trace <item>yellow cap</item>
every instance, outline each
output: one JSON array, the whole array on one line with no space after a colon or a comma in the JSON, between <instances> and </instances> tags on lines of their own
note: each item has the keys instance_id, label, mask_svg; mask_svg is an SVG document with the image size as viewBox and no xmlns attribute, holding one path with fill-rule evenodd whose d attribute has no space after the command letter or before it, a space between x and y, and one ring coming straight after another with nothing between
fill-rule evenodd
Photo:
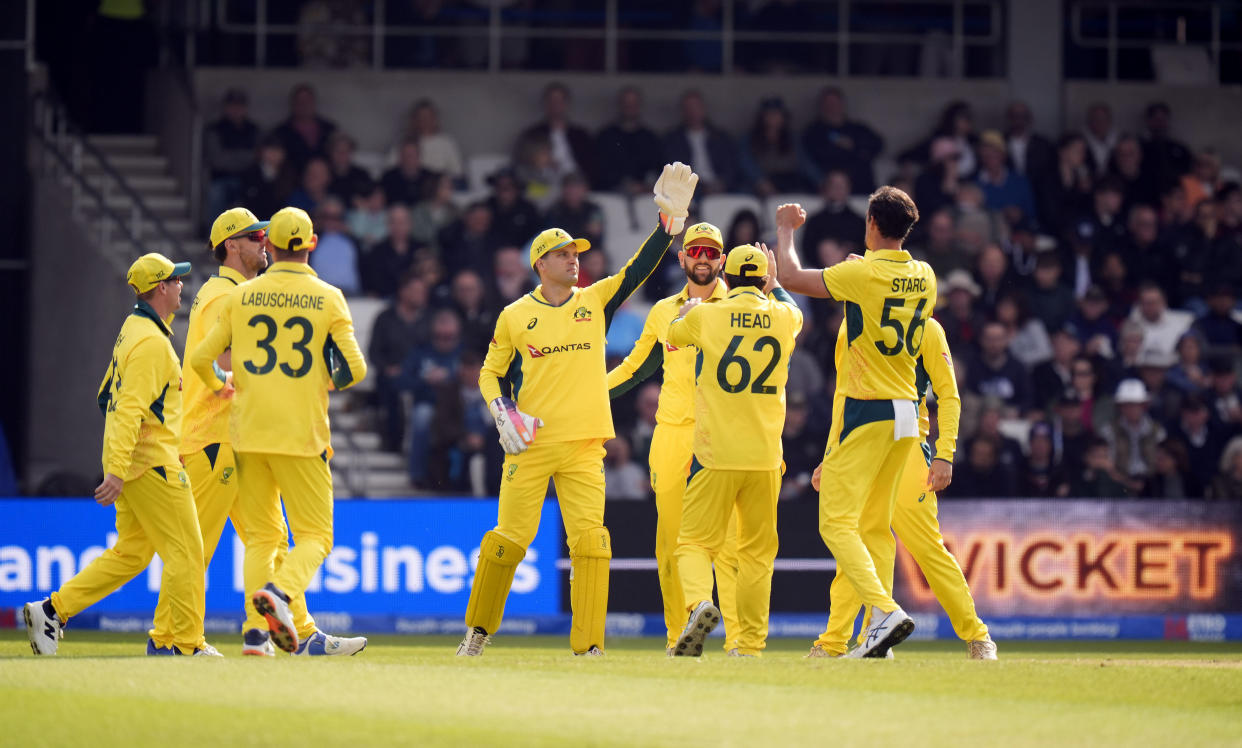
<instances>
[{"instance_id":1,"label":"yellow cap","mask_svg":"<svg viewBox=\"0 0 1242 748\"><path fill-rule=\"evenodd\" d=\"M260 221L250 210L240 207L236 207L228 210L218 216L212 224L210 235L210 241L213 248L218 246L225 240L241 234L253 232L267 228L270 222L266 221Z\"/></svg>"},{"instance_id":2,"label":"yellow cap","mask_svg":"<svg viewBox=\"0 0 1242 748\"><path fill-rule=\"evenodd\" d=\"M732 275L742 277L761 277L766 275L768 271L768 263L766 254L752 245L742 245L732 249L727 253L724 271L726 275Z\"/></svg>"},{"instance_id":3,"label":"yellow cap","mask_svg":"<svg viewBox=\"0 0 1242 748\"><path fill-rule=\"evenodd\" d=\"M701 222L688 227L683 235L682 246L687 247L701 245L707 245L723 251L723 240L720 230L712 224L705 222Z\"/></svg>"},{"instance_id":4,"label":"yellow cap","mask_svg":"<svg viewBox=\"0 0 1242 748\"><path fill-rule=\"evenodd\" d=\"M309 216L304 210L293 207L285 207L272 216L267 231L267 236L271 244L279 249L290 251L298 251L313 247L313 225Z\"/></svg>"},{"instance_id":5,"label":"yellow cap","mask_svg":"<svg viewBox=\"0 0 1242 748\"><path fill-rule=\"evenodd\" d=\"M158 283L171 277L178 277L187 275L192 270L189 262L174 263L163 255L156 253L149 253L141 257L130 266L127 275L127 282L136 294L143 294L155 288Z\"/></svg>"},{"instance_id":6,"label":"yellow cap","mask_svg":"<svg viewBox=\"0 0 1242 748\"><path fill-rule=\"evenodd\" d=\"M587 239L575 239L567 232L559 228L551 228L543 231L533 238L530 245L530 263L533 268L537 260L545 254L565 248L572 245L579 253L589 250L591 246Z\"/></svg>"}]
</instances>

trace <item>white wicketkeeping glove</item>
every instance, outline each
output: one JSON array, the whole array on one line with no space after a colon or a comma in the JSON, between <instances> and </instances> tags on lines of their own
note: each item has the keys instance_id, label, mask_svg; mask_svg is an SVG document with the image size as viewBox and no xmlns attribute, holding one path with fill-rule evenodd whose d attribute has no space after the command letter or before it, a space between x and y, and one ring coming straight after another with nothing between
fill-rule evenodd
<instances>
[{"instance_id":1,"label":"white wicketkeeping glove","mask_svg":"<svg viewBox=\"0 0 1242 748\"><path fill-rule=\"evenodd\" d=\"M500 444L507 454L518 454L525 451L533 443L538 427L544 425L542 419L520 412L513 401L503 396L490 402L488 407L494 419L499 435Z\"/></svg>"},{"instance_id":2,"label":"white wicketkeeping glove","mask_svg":"<svg viewBox=\"0 0 1242 748\"><path fill-rule=\"evenodd\" d=\"M688 165L678 162L665 165L653 189L655 202L659 208L661 224L670 235L677 235L683 230L689 207L699 178Z\"/></svg>"}]
</instances>

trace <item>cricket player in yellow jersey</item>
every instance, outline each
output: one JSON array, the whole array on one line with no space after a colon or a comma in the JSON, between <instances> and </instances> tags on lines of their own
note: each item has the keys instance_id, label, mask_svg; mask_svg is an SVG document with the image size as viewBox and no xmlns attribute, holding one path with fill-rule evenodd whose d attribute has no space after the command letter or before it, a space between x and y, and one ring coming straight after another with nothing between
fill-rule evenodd
<instances>
[{"instance_id":1,"label":"cricket player in yellow jersey","mask_svg":"<svg viewBox=\"0 0 1242 748\"><path fill-rule=\"evenodd\" d=\"M778 547L777 508L783 466L781 437L785 416L785 390L790 359L803 318L792 297L776 284L767 247L739 246L728 251L724 271L730 290L725 300L710 304L687 300L669 327L667 342L676 347L694 345L698 350L696 365L695 420L692 464L684 499L681 528L675 553L689 617L674 648L673 656L701 656L704 640L720 620L721 613L712 603L712 563L726 540L730 513L737 510L737 610L736 655L758 656L766 645L772 576Z\"/></svg>"},{"instance_id":2,"label":"cricket player in yellow jersey","mask_svg":"<svg viewBox=\"0 0 1242 748\"><path fill-rule=\"evenodd\" d=\"M936 297L936 278L928 263L913 260L901 246L919 216L913 201L902 191L885 185L870 196L866 221L866 253L861 259L841 262L824 270L802 270L793 247L792 233L805 219L805 212L797 205L780 205L777 215L779 273L782 284L791 291L845 301L846 375L838 378L837 388L844 398L840 433L828 442L822 467L820 495L820 532L837 562L837 575L847 578L872 616L851 657L883 657L914 630L914 622L893 599L877 571L892 554L891 516L908 455L918 433L915 366Z\"/></svg>"},{"instance_id":3,"label":"cricket player in yellow jersey","mask_svg":"<svg viewBox=\"0 0 1242 748\"><path fill-rule=\"evenodd\" d=\"M287 652L296 653L302 640L289 603L301 597L333 545L333 492L329 461L331 454L327 391L347 387L366 377L366 365L354 335L351 314L341 291L319 279L307 260L317 241L309 216L300 209L287 207L273 215L264 240L276 259L266 274L233 288L219 305L218 317L204 340L189 355L190 365L213 393L227 386L215 372L218 357L230 348L236 392L230 426L239 482L238 512L247 535L243 579L256 609L266 620L273 644ZM277 569L276 559L287 536L281 513L282 498L295 544Z\"/></svg>"},{"instance_id":4,"label":"cricket player in yellow jersey","mask_svg":"<svg viewBox=\"0 0 1242 748\"><path fill-rule=\"evenodd\" d=\"M196 375L185 378L184 400L187 408L182 427L181 456L192 485L204 546L205 566L209 567L226 522L230 519L244 545L248 536L238 506L238 480L229 422L233 394L230 351L224 352L217 361L217 377L223 377L227 386L213 394ZM248 210L239 206L224 212L213 221L209 244L220 265L218 271L201 287L191 307L185 350L193 351L212 328L218 316L218 309L234 288L256 277L269 263L263 241L269 221L261 221ZM366 639L334 637L319 631L307 611L304 598L298 596L289 603L301 642L295 655L352 655L366 646ZM244 596L245 614L242 654L268 657L275 654L264 619L256 612L248 594ZM160 631L168 607L161 602L155 613L155 632ZM283 539L278 550L274 567L279 568L288 552L287 539ZM162 644L158 636L153 633L154 644Z\"/></svg>"},{"instance_id":5,"label":"cricket player in yellow jersey","mask_svg":"<svg viewBox=\"0 0 1242 748\"><path fill-rule=\"evenodd\" d=\"M968 584L956 560L944 545L937 518L937 492L932 490L932 471L951 476L960 418L961 406L952 360L943 327L932 317L927 322L923 343L916 367L916 389L919 394L919 440L910 448L892 519L892 528L927 578L934 593L948 614L956 634L966 642L971 659L996 660L996 648L989 635L987 627L977 615ZM861 602L850 583L838 575L832 583L830 615L825 632L816 640L807 657L837 657L845 652ZM925 395L929 384L935 394L939 409L939 432L934 455L926 441L930 431L930 420ZM844 396L838 391L834 398L832 433L829 440L840 437ZM835 354L839 377L847 365L845 336L839 336ZM893 560L881 561L877 569L888 590L892 589L893 565ZM813 485L818 491L821 476L818 468L813 477ZM881 484L873 490L888 490Z\"/></svg>"},{"instance_id":6,"label":"cricket player in yellow jersey","mask_svg":"<svg viewBox=\"0 0 1242 748\"><path fill-rule=\"evenodd\" d=\"M530 241L530 262L542 281L536 289L500 312L478 384L492 412L505 453L496 527L484 534L465 618L467 632L456 653L460 656L479 656L499 626L514 574L536 532L550 477L554 482L570 551L571 648L576 655L603 656L611 551L610 535L603 525L604 503L603 442L614 436L608 393L604 342L614 312L653 272L676 235L682 231L697 179L688 166L678 163L666 165L654 188L661 223L619 273L578 289L578 254L591 248L588 242L555 228L543 231Z\"/></svg>"},{"instance_id":7,"label":"cricket player in yellow jersey","mask_svg":"<svg viewBox=\"0 0 1242 748\"><path fill-rule=\"evenodd\" d=\"M179 461L178 446L182 413L181 368L171 342L171 318L180 305L182 278L190 272L190 263L175 263L154 252L137 259L128 270L127 281L139 300L120 330L98 394L98 404L105 418L102 460L104 479L94 492L97 504L116 507L117 542L45 600L26 604L23 611L32 650L37 655L55 655L66 621L124 585L147 567L156 552L164 562L160 599L168 608L168 648L151 654L220 656L203 637L204 577L202 542L189 481Z\"/></svg>"},{"instance_id":8,"label":"cricket player in yellow jersey","mask_svg":"<svg viewBox=\"0 0 1242 748\"><path fill-rule=\"evenodd\" d=\"M706 222L686 228L678 258L688 282L680 293L661 299L650 309L641 335L630 354L607 375L610 398L625 394L663 366L664 372L649 459L651 484L656 497L657 519L655 549L667 634L666 651L671 654L685 622L685 605L674 553L680 528L683 498L692 457L694 426L694 370L697 350L694 346L676 347L667 342L668 326L682 305L692 298L714 303L726 297L727 289L719 277L723 264L723 240L718 228ZM714 566L719 599L727 636L736 632L737 624L734 592L736 579L736 522L731 520L730 532ZM726 651L733 648L731 639L725 640Z\"/></svg>"}]
</instances>

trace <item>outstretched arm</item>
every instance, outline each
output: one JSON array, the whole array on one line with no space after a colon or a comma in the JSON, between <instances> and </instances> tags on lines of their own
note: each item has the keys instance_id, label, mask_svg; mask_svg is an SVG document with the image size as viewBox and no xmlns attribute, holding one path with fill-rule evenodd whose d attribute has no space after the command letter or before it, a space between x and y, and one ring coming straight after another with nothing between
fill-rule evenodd
<instances>
[{"instance_id":1,"label":"outstretched arm","mask_svg":"<svg viewBox=\"0 0 1242 748\"><path fill-rule=\"evenodd\" d=\"M783 287L789 291L817 298L832 298L827 289L821 271L802 268L794 247L794 231L805 223L806 211L799 204L782 204L776 211L777 239L777 246L775 253L778 280Z\"/></svg>"}]
</instances>

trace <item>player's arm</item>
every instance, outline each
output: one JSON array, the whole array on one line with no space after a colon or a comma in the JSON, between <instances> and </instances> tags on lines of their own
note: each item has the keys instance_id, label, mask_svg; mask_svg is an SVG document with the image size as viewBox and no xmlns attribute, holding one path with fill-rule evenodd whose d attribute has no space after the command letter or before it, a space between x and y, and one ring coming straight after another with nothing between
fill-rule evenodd
<instances>
[{"instance_id":1,"label":"player's arm","mask_svg":"<svg viewBox=\"0 0 1242 748\"><path fill-rule=\"evenodd\" d=\"M110 416L106 423L104 439L110 461L104 467L105 472L122 480L129 471L134 450L138 442L142 425L148 416L163 420L163 402L165 386L171 377L163 377L166 359L162 341L154 337L141 341L131 349L126 360L119 363L115 375L124 377L123 386L117 387L107 406Z\"/></svg>"},{"instance_id":2,"label":"player's arm","mask_svg":"<svg viewBox=\"0 0 1242 748\"><path fill-rule=\"evenodd\" d=\"M654 308L646 319L642 333L632 350L619 365L610 370L607 377L610 400L628 392L655 372L663 363L664 350L656 331Z\"/></svg>"},{"instance_id":3,"label":"player's arm","mask_svg":"<svg viewBox=\"0 0 1242 748\"><path fill-rule=\"evenodd\" d=\"M774 252L779 283L790 292L799 293L816 298L832 298L823 280L822 271L802 268L795 249L794 232L805 223L806 211L799 204L783 204L778 207L776 215L777 233L777 248Z\"/></svg>"},{"instance_id":4,"label":"player's arm","mask_svg":"<svg viewBox=\"0 0 1242 748\"><path fill-rule=\"evenodd\" d=\"M332 299L334 308L329 331L323 350L324 360L333 385L338 391L347 388L363 380L367 373L367 365L355 336L351 313L342 293L337 289Z\"/></svg>"},{"instance_id":5,"label":"player's arm","mask_svg":"<svg viewBox=\"0 0 1242 748\"><path fill-rule=\"evenodd\" d=\"M480 391L493 417L502 447L507 454L515 454L525 451L535 439L538 427L543 425L542 419L520 412L515 402L520 384L521 366L521 354L516 351L511 338L506 311L502 310L497 320L494 333L481 369L479 379ZM505 396L501 383L508 383L512 397Z\"/></svg>"},{"instance_id":6,"label":"player's arm","mask_svg":"<svg viewBox=\"0 0 1242 748\"><path fill-rule=\"evenodd\" d=\"M222 377L217 360L231 346L231 318L235 295L231 294L221 303L219 315L208 333L195 349L186 353L187 364L212 392L219 392L229 385L227 377Z\"/></svg>"},{"instance_id":7,"label":"player's arm","mask_svg":"<svg viewBox=\"0 0 1242 748\"><path fill-rule=\"evenodd\" d=\"M698 306L699 299L692 299L679 310L678 316L672 320L669 327L667 339L670 345L679 346L696 345L700 339L702 310Z\"/></svg>"},{"instance_id":8,"label":"player's arm","mask_svg":"<svg viewBox=\"0 0 1242 748\"><path fill-rule=\"evenodd\" d=\"M932 489L940 492L951 481L953 464L961 416L961 401L951 356L944 330L935 319L927 319L921 353L924 369L928 375L939 406L938 423L939 434L936 444L936 454L929 479Z\"/></svg>"},{"instance_id":9,"label":"player's arm","mask_svg":"<svg viewBox=\"0 0 1242 748\"><path fill-rule=\"evenodd\" d=\"M636 291L658 266L672 242L672 237L682 232L698 177L687 165L677 162L665 166L654 187L654 199L659 209L660 224L644 242L636 253L617 274L603 279L589 287L598 293L604 304L606 325L610 323L617 308Z\"/></svg>"}]
</instances>

